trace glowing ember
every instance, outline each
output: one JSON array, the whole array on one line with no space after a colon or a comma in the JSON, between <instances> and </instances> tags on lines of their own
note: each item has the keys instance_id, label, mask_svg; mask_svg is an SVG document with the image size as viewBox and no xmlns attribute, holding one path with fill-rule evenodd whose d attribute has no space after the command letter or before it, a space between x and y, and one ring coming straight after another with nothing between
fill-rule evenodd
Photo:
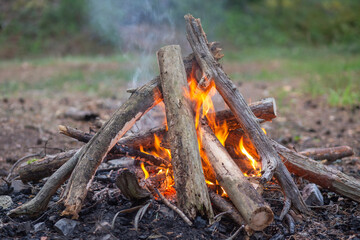
<instances>
[{"instance_id":1,"label":"glowing ember","mask_svg":"<svg viewBox=\"0 0 360 240\"><path fill-rule=\"evenodd\" d=\"M145 177L145 179L149 178L149 174L144 165L144 163L141 163L141 169L143 170Z\"/></svg>"}]
</instances>

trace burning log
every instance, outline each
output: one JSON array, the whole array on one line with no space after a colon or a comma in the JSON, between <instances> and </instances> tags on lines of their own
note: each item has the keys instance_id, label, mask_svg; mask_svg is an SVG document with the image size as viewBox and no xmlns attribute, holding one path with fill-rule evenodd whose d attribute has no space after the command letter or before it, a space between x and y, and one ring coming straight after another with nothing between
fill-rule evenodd
<instances>
[{"instance_id":1,"label":"burning log","mask_svg":"<svg viewBox=\"0 0 360 240\"><path fill-rule=\"evenodd\" d=\"M355 201L360 202L360 181L337 170L308 158L309 157L304 156L289 149L274 141L271 142L275 148L282 157L284 162L286 166L291 172L320 186L326 189L328 189L343 196L345 196Z\"/></svg>"},{"instance_id":2,"label":"burning log","mask_svg":"<svg viewBox=\"0 0 360 240\"><path fill-rule=\"evenodd\" d=\"M340 147L322 148L315 148L307 149L303 151L300 152L301 155L308 157L315 160L325 160L325 159L331 162L342 158L352 156L354 153L352 149L348 146L338 146Z\"/></svg>"},{"instance_id":3,"label":"burning log","mask_svg":"<svg viewBox=\"0 0 360 240\"><path fill-rule=\"evenodd\" d=\"M273 219L273 212L263 199L253 187L237 166L225 149L207 125L202 125L200 131L202 146L206 154L211 165L216 173L216 177L220 184L225 190L231 200L246 222L249 226L251 228L258 231L261 231L271 223Z\"/></svg>"},{"instance_id":4,"label":"burning log","mask_svg":"<svg viewBox=\"0 0 360 240\"><path fill-rule=\"evenodd\" d=\"M304 202L297 187L286 168L283 164L277 153L255 119L256 119L239 91L212 56L208 48L206 37L199 20L190 15L186 15L187 37L195 55L199 65L208 79L213 79L218 91L234 114L240 125L255 147L261 159L262 167L262 182L266 182L270 180L274 174L278 180L284 191L286 196L286 203L280 218L284 217L288 210L287 207L292 205L301 212L306 213L309 211Z\"/></svg>"},{"instance_id":5,"label":"burning log","mask_svg":"<svg viewBox=\"0 0 360 240\"><path fill-rule=\"evenodd\" d=\"M118 144L127 146L135 149L139 149L141 145L145 149L149 148L150 149L154 147L154 141L155 143L154 135L156 135L160 140L162 144L167 145L166 134L166 127L164 126L162 127L154 128L147 131L134 134L121 138ZM275 99L271 98L267 98L256 102L250 103L249 106L251 110L257 118L266 121L270 121L277 117ZM240 127L231 110L225 110L214 113L208 113L211 119L215 114L216 120L221 126L225 120L229 128L230 129L236 129Z\"/></svg>"},{"instance_id":6,"label":"burning log","mask_svg":"<svg viewBox=\"0 0 360 240\"><path fill-rule=\"evenodd\" d=\"M160 72L162 89L166 110L166 114L169 131L168 133L170 142L173 171L174 169L175 188L177 192L177 200L180 207L189 218L195 218L197 214L206 215L209 219L213 219L213 213L202 168L195 127L194 122L194 118L191 107L188 101L185 97L185 92L188 88L186 75L181 57L181 51L179 45L172 45L161 48L157 53Z\"/></svg>"}]
</instances>

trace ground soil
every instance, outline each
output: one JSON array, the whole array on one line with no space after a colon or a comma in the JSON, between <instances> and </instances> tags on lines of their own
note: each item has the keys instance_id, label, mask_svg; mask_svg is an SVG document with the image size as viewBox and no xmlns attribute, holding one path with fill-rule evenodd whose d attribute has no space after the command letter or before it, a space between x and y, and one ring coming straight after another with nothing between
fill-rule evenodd
<instances>
[{"instance_id":1,"label":"ground soil","mask_svg":"<svg viewBox=\"0 0 360 240\"><path fill-rule=\"evenodd\" d=\"M275 98L279 88L288 94L278 102L278 117L272 122L264 125L270 137L285 145L290 146L299 151L309 148L347 145L353 148L355 155L332 163L331 166L360 179L360 105L349 108L340 108L330 107L323 98L313 99L296 91L296 84L277 82L267 83L261 82L237 83L246 100L252 101L271 96ZM83 110L88 110L98 113L102 119L107 119L126 97L116 99L92 98L84 94L57 94L51 97L31 94L18 97L0 98L0 175L5 178L10 168L19 158L36 153L50 154L79 147L80 143L59 134L56 127L60 124L72 126L87 131L94 126L90 121L77 121L64 117L64 112L71 107ZM116 173L101 173L105 176L96 179L80 214L79 224L69 239L222 239L230 236L238 227L226 218L209 227L204 219L198 218L194 227L189 227L175 214L159 202L154 200L141 222L139 231L134 230L133 223L136 212L119 215L115 222L115 229L108 228L116 212L130 207L135 204L125 199L116 188L113 183ZM262 232L255 233L250 239L360 239L360 214L359 205L355 202L321 188L325 206L314 209L314 216L298 216L294 233L290 233L286 221L276 220ZM7 209L0 209L0 239L37 239L44 237L51 239L64 239L65 237L55 230L54 223L61 218L59 214L61 207L57 205L38 218L23 217L12 219L6 216ZM269 202L277 217L281 211L283 200L282 194L275 188L264 193L264 197ZM31 194L41 187L42 183L32 185L33 191L7 192L14 200L12 208L23 203L35 195ZM46 229L34 233L33 225L40 222L45 222ZM146 119L132 130L139 131L145 125L152 123L154 119ZM307 182L300 178L295 178L301 189ZM246 239L243 232L235 239ZM109 190L97 195L102 197L93 197L103 189ZM52 203L58 200L59 196L57 195L52 198ZM125 88L118 90L125 92Z\"/></svg>"}]
</instances>

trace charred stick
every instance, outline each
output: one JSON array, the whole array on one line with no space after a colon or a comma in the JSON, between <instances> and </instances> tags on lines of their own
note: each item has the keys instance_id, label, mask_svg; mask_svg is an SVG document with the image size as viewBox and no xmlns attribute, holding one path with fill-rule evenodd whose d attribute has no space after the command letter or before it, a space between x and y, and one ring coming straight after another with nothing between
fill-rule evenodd
<instances>
[{"instance_id":1,"label":"charred stick","mask_svg":"<svg viewBox=\"0 0 360 240\"><path fill-rule=\"evenodd\" d=\"M109 154L114 154L132 157L137 160L142 160L154 165L159 166L163 165L167 166L171 165L169 161L160 157L159 157L136 150L124 145L116 144L109 152ZM86 133L80 130L71 127L60 125L59 128L60 133L73 138L77 139L77 140L85 143L89 142L94 135L90 133Z\"/></svg>"},{"instance_id":2,"label":"charred stick","mask_svg":"<svg viewBox=\"0 0 360 240\"><path fill-rule=\"evenodd\" d=\"M302 155L308 157L315 160L322 160L335 161L335 160L354 155L354 153L350 146L339 146L338 147L322 148L313 148L304 150L299 153Z\"/></svg>"},{"instance_id":3,"label":"charred stick","mask_svg":"<svg viewBox=\"0 0 360 240\"><path fill-rule=\"evenodd\" d=\"M162 48L157 52L158 62L160 71L162 91L166 110L166 115L168 127L168 136L170 145L175 184L178 205L183 212L189 217L193 219L199 214L205 216L209 219L213 219L213 213L202 167L192 109L190 103L186 98L186 92L189 91L186 74L181 57L181 50L179 45L170 45Z\"/></svg>"},{"instance_id":4,"label":"charred stick","mask_svg":"<svg viewBox=\"0 0 360 240\"><path fill-rule=\"evenodd\" d=\"M219 195L213 191L214 190L209 189L209 194L212 204L219 210L223 212L226 212L232 220L240 226L244 224L245 222L243 218L241 216L238 211L234 206Z\"/></svg>"},{"instance_id":5,"label":"charred stick","mask_svg":"<svg viewBox=\"0 0 360 240\"><path fill-rule=\"evenodd\" d=\"M189 226L192 226L192 222L187 217L181 210L169 202L158 190L158 189L154 188L156 189L154 189L157 194L166 206L167 206L178 214Z\"/></svg>"}]
</instances>

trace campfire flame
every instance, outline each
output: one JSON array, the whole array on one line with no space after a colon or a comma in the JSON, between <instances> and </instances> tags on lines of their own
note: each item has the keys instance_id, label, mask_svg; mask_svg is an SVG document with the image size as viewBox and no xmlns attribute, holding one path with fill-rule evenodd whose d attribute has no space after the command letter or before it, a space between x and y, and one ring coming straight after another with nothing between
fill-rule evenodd
<instances>
[{"instance_id":1,"label":"campfire flame","mask_svg":"<svg viewBox=\"0 0 360 240\"><path fill-rule=\"evenodd\" d=\"M195 126L198 132L200 131L199 125L201 119L206 119L208 124L222 145L224 146L229 133L229 128L226 120L221 123L217 122L215 117L215 109L212 98L216 93L215 83L212 80L206 89L202 89L198 87L198 82L195 77L195 71L192 71L188 80L190 88L185 90L185 97L189 99L195 113ZM257 152L253 146L246 146L244 143L244 136L239 141L238 147L234 151L240 156L244 156L249 160L249 164L253 170L251 173L244 173L245 176L259 176L261 172L261 168L259 162L255 159L259 159ZM212 169L206 169L210 164L205 153L201 147L201 134L198 134L199 151L203 162L203 167L207 185L216 188L216 192L223 196L227 196L225 190L221 187L216 179L212 179L208 173ZM166 159L171 160L171 151L161 146L161 139L154 133L154 148L148 152L144 150L143 146L140 146L140 151L159 157ZM175 189L173 187L174 183L172 171L170 168L159 167L157 174L163 174L165 170L166 177L165 186L163 189L163 193L169 196L176 193ZM149 174L146 170L143 164L140 165L145 175L145 179L149 177ZM163 105L162 109L165 114L165 109ZM164 120L167 130L166 118ZM266 135L265 128L263 130ZM253 148L253 152L249 150Z\"/></svg>"}]
</instances>

